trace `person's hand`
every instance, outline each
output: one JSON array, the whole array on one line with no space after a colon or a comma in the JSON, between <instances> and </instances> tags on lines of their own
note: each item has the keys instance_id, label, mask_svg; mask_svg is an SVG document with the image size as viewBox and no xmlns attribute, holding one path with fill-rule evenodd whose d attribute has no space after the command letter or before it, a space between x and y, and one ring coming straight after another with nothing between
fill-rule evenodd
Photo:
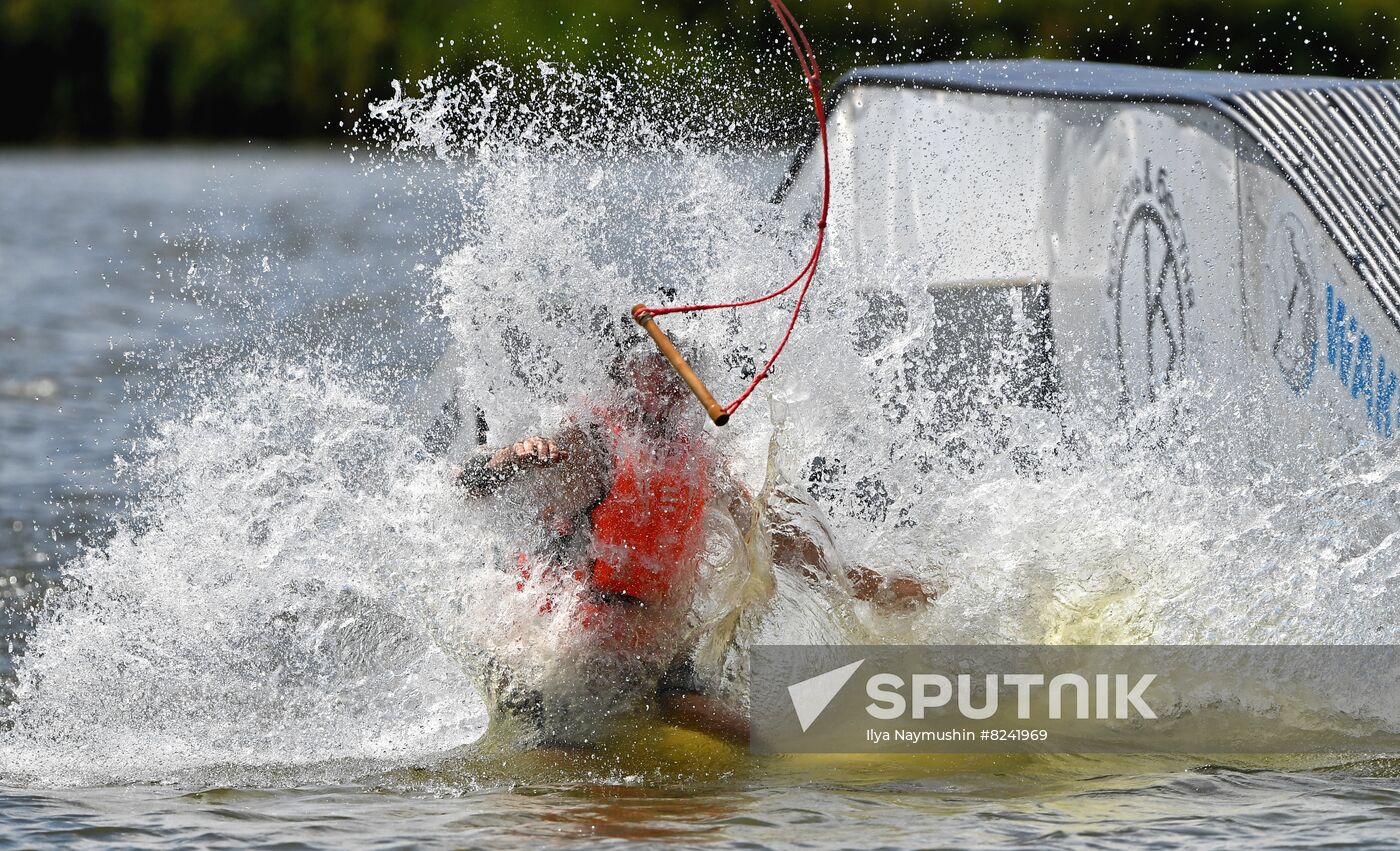
<instances>
[{"instance_id":1,"label":"person's hand","mask_svg":"<svg viewBox=\"0 0 1400 851\"><path fill-rule=\"evenodd\" d=\"M487 466L492 469L502 469L529 466L548 466L564 460L567 456L567 452L550 439L535 436L519 441L496 452L491 458Z\"/></svg>"},{"instance_id":2,"label":"person's hand","mask_svg":"<svg viewBox=\"0 0 1400 851\"><path fill-rule=\"evenodd\" d=\"M912 611L933 601L938 597L938 591L911 577L883 577L875 571L865 566L857 566L848 570L847 577L855 597L889 609Z\"/></svg>"},{"instance_id":3,"label":"person's hand","mask_svg":"<svg viewBox=\"0 0 1400 851\"><path fill-rule=\"evenodd\" d=\"M931 590L918 580L907 577L897 577L889 580L885 593L889 598L889 605L896 608L911 610L929 603L936 599L938 595L936 591Z\"/></svg>"}]
</instances>

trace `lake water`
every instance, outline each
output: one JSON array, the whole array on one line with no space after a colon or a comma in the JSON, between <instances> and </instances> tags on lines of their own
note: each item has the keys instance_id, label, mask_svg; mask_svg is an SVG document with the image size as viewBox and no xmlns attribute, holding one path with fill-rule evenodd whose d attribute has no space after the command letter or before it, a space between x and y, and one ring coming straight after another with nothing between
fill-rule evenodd
<instances>
[{"instance_id":1,"label":"lake water","mask_svg":"<svg viewBox=\"0 0 1400 851\"><path fill-rule=\"evenodd\" d=\"M444 209L431 211L432 193L388 179L367 178L344 157L324 151L248 149L8 152L0 160L4 312L0 314L0 478L4 483L0 506L5 534L0 549L0 590L6 637L20 646L35 599L58 575L57 565L78 543L100 537L127 494L111 472L113 457L167 399L189 388L189 375L170 360L219 349L233 362L251 341L276 341L290 349L328 347L367 370L382 370L398 381L423 375L441 348L440 336L422 321L429 286L414 266L433 263L442 238L413 230L452 221ZM192 292L188 267L208 261L221 292ZM384 345L364 347L356 336L363 325L374 329ZM9 655L0 658L0 672L9 673ZM261 271L273 259L277 273Z\"/></svg>"},{"instance_id":2,"label":"lake water","mask_svg":"<svg viewBox=\"0 0 1400 851\"><path fill-rule=\"evenodd\" d=\"M262 578L258 542L219 539L218 512L193 495L139 494L116 460L159 423L180 419L234 375L304 387L295 369L330 363L379 396L346 400L328 379L304 400L260 418L245 407L200 408L213 426L203 439L174 429L162 438L187 490L244 487L241 477L218 478L217 455L243 453L241 424L283 422L313 430L406 408L446 344L448 324L434 305L435 271L463 239L462 193L440 165L409 163L367 169L341 151L250 147L0 153L0 669L0 704L14 705L15 665L71 563L95 600L74 607L73 624L51 624L43 681L27 699L46 716L0 732L0 844L172 847L554 847L630 840L688 847L1400 847L1400 764L1391 759L1341 763L1323 759L1236 763L1178 757L758 758L673 729L644 730L634 747L611 753L524 752L478 743L483 713L469 681L394 626L407 616L392 611L371 622L381 664L333 658L334 671L296 677L272 696L252 697L262 674L217 667L240 653L257 665L273 652L221 620L209 601L252 606L246 598L302 593ZM390 608L345 563L392 564L358 538L343 546L297 557L350 595L349 614ZM734 158L733 169L751 175L756 196L779 177L782 158ZM305 623L347 624L332 598L314 590L297 610ZM113 527L151 500L184 508ZM194 525L165 550L156 544L188 519ZM290 513L320 498L303 483ZM207 616L179 608L181 594L207 594L189 604ZM307 530L338 522L322 514L305 520ZM108 547L109 560L82 551Z\"/></svg>"}]
</instances>

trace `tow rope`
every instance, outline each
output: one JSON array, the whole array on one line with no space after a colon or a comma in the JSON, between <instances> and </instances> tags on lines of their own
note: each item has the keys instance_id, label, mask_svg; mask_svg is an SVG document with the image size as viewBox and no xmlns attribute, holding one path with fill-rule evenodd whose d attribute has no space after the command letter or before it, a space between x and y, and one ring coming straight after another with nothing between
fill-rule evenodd
<instances>
[{"instance_id":1,"label":"tow rope","mask_svg":"<svg viewBox=\"0 0 1400 851\"><path fill-rule=\"evenodd\" d=\"M823 194L815 244L806 265L789 283L765 295L737 302L655 307L638 304L631 311L632 318L645 329L657 347L701 403L716 426L723 426L768 375L789 341L807 294L816 274L823 247L831 193L831 182L825 108L818 63L801 26L782 0L767 0L779 18L797 57L798 63L812 96L822 152ZM656 317L672 314L754 306L781 296L801 282L801 286L784 334L766 363L743 392L728 405L721 405L655 321Z\"/></svg>"}]
</instances>

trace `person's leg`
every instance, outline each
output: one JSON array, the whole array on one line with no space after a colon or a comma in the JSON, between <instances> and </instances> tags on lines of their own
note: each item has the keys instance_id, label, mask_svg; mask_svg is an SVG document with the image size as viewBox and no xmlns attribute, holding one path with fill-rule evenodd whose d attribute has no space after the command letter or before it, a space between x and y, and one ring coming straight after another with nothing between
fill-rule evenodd
<instances>
[{"instance_id":1,"label":"person's leg","mask_svg":"<svg viewBox=\"0 0 1400 851\"><path fill-rule=\"evenodd\" d=\"M707 694L699 682L690 654L686 653L677 659L662 678L657 693L661 717L666 722L710 735L735 744L746 745L749 740L749 719L722 701Z\"/></svg>"},{"instance_id":2,"label":"person's leg","mask_svg":"<svg viewBox=\"0 0 1400 851\"><path fill-rule=\"evenodd\" d=\"M488 707L494 708L497 713L536 723L540 720L542 709L542 697L539 692L531 690L522 686L510 668L492 657L487 663L483 674Z\"/></svg>"},{"instance_id":3,"label":"person's leg","mask_svg":"<svg viewBox=\"0 0 1400 851\"><path fill-rule=\"evenodd\" d=\"M747 745L750 737L750 728L748 718L714 697L695 692L676 692L661 695L660 699L662 720L680 727L704 733L737 745Z\"/></svg>"}]
</instances>

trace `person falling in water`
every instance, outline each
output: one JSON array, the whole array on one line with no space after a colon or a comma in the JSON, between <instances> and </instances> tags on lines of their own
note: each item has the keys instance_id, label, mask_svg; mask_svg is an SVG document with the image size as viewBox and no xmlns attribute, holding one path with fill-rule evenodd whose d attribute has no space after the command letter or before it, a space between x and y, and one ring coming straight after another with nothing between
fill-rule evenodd
<instances>
[{"instance_id":1,"label":"person falling in water","mask_svg":"<svg viewBox=\"0 0 1400 851\"><path fill-rule=\"evenodd\" d=\"M700 582L707 506L728 513L739 530L748 528L753 499L717 458L682 381L661 355L632 342L615 359L609 372L618 392L606 405L588 405L584 414L568 419L554 436L529 436L494 451L480 451L451 472L452 479L470 499L486 497L523 478L545 479L537 515L546 544L519 556L517 590L541 593L540 612L566 609L572 628L618 658L660 660L640 674L646 704L657 708L665 721L737 742L748 741L748 722L698 680L692 658L696 646L685 621ZM774 566L797 571L813 585L836 578L823 544L789 523L768 529ZM892 610L912 610L936 596L918 580L905 577L887 579L863 566L843 571L852 596ZM549 727L547 699L521 682L507 666L493 663L486 666L488 697L499 717L503 712L536 727ZM569 737L544 729L544 739L556 742Z\"/></svg>"}]
</instances>

